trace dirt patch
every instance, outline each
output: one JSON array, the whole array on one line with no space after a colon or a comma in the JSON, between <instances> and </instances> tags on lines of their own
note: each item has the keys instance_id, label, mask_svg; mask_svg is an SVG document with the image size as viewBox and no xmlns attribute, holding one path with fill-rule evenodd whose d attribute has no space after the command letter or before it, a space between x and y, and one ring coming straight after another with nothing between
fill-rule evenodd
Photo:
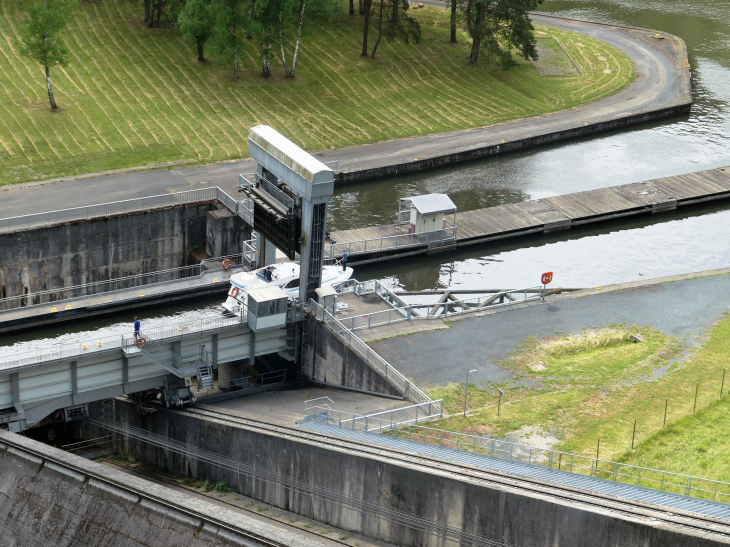
<instances>
[{"instance_id":1,"label":"dirt patch","mask_svg":"<svg viewBox=\"0 0 730 547\"><path fill-rule=\"evenodd\" d=\"M552 449L559 441L558 437L551 432L545 430L538 426L525 426L506 435L508 441L513 442L535 448L546 449Z\"/></svg>"}]
</instances>

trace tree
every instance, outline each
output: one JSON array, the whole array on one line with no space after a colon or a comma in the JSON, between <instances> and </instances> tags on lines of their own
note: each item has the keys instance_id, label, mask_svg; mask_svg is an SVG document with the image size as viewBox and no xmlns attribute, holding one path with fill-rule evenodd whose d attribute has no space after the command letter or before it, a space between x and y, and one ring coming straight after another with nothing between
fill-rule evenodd
<instances>
[{"instance_id":1,"label":"tree","mask_svg":"<svg viewBox=\"0 0 730 547\"><path fill-rule=\"evenodd\" d=\"M239 79L238 68L238 52L239 48L243 47L242 32L247 23L247 19L245 15L248 5L247 0L214 0L211 8L216 14L216 21L213 29L212 44L214 49L222 53L231 53L233 57L233 75L234 79Z\"/></svg>"},{"instance_id":2,"label":"tree","mask_svg":"<svg viewBox=\"0 0 730 547\"><path fill-rule=\"evenodd\" d=\"M18 47L22 54L41 64L45 70L47 90L51 109L58 109L51 83L50 68L57 65L66 66L68 62L68 50L61 35L78 4L77 0L20 0L19 5L28 17L21 25L19 30L20 36Z\"/></svg>"},{"instance_id":3,"label":"tree","mask_svg":"<svg viewBox=\"0 0 730 547\"><path fill-rule=\"evenodd\" d=\"M364 12L365 16L364 21L363 44L362 49L361 56L366 57L368 56L368 44L369 20L371 8L372 0L363 0L364 8Z\"/></svg>"},{"instance_id":4,"label":"tree","mask_svg":"<svg viewBox=\"0 0 730 547\"><path fill-rule=\"evenodd\" d=\"M284 6L283 10L289 13L282 12L282 24L279 35L281 48L282 60L286 77L294 79L297 59L305 22L305 13L310 19L315 19L322 23L330 22L337 15L343 12L344 8L340 0L295 0L292 6ZM293 33L294 28L296 28L296 35L291 70L287 66L284 41L289 38L289 34ZM293 18L292 14L298 17Z\"/></svg>"},{"instance_id":5,"label":"tree","mask_svg":"<svg viewBox=\"0 0 730 547\"><path fill-rule=\"evenodd\" d=\"M483 41L489 61L495 61L505 70L517 64L512 57L512 50L517 49L519 55L525 59L537 60L536 42L534 35L534 30L529 17L529 11L534 10L544 0L468 0L466 11L466 27L472 38L472 47L470 57L470 64L477 65L481 47Z\"/></svg>"},{"instance_id":6,"label":"tree","mask_svg":"<svg viewBox=\"0 0 730 547\"><path fill-rule=\"evenodd\" d=\"M184 38L189 41L195 43L197 49L199 62L205 62L204 51L204 46L206 42L212 35L215 21L209 0L187 0L177 19L178 26Z\"/></svg>"},{"instance_id":7,"label":"tree","mask_svg":"<svg viewBox=\"0 0 730 547\"><path fill-rule=\"evenodd\" d=\"M273 54L272 45L281 35L285 26L291 23L291 0L256 0L252 19L249 24L250 33L259 45L262 70L262 76L267 77L271 74L271 61Z\"/></svg>"},{"instance_id":8,"label":"tree","mask_svg":"<svg viewBox=\"0 0 730 547\"><path fill-rule=\"evenodd\" d=\"M379 0L379 8L377 12L373 9L373 16L378 25L378 38L370 55L373 60L380 42L383 36L390 41L396 39L401 39L406 43L414 42L419 43L421 36L421 30L418 21L406 14L410 4L405 0L390 0L392 10L387 20L385 20L384 5L387 0Z\"/></svg>"}]
</instances>

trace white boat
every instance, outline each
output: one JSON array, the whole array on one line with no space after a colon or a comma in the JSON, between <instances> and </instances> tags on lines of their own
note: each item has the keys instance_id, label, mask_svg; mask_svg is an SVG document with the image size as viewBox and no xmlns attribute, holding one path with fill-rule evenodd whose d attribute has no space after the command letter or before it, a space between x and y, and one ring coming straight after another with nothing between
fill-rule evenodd
<instances>
[{"instance_id":1,"label":"white boat","mask_svg":"<svg viewBox=\"0 0 730 547\"><path fill-rule=\"evenodd\" d=\"M283 262L248 272L235 273L230 279L231 285L227 299L223 304L224 310L236 315L240 313L241 307L246 305L246 295L248 291L273 285L280 287L291 299L299 296L300 264L293 262ZM323 266L321 287L337 286L351 278L354 269L348 267L343 271L341 264ZM271 281L267 280L268 275L267 270L269 271Z\"/></svg>"}]
</instances>

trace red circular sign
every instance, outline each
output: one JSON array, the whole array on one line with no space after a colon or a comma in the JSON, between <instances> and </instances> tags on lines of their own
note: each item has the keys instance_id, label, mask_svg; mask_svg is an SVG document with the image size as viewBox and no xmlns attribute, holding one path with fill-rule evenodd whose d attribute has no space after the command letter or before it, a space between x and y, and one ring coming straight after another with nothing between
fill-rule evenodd
<instances>
[{"instance_id":1,"label":"red circular sign","mask_svg":"<svg viewBox=\"0 0 730 547\"><path fill-rule=\"evenodd\" d=\"M553 272L547 272L542 274L541 282L545 285L549 284L552 281L553 277Z\"/></svg>"}]
</instances>

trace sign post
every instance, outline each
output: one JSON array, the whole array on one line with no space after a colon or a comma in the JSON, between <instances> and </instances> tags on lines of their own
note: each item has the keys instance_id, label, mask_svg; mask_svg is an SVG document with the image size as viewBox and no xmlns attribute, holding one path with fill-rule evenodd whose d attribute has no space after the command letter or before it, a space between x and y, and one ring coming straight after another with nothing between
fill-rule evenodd
<instances>
[{"instance_id":1,"label":"sign post","mask_svg":"<svg viewBox=\"0 0 730 547\"><path fill-rule=\"evenodd\" d=\"M552 281L553 277L553 273L552 271L550 272L546 272L542 274L541 280L543 287L541 297L544 301L544 292L546 289L547 284L548 284Z\"/></svg>"}]
</instances>

